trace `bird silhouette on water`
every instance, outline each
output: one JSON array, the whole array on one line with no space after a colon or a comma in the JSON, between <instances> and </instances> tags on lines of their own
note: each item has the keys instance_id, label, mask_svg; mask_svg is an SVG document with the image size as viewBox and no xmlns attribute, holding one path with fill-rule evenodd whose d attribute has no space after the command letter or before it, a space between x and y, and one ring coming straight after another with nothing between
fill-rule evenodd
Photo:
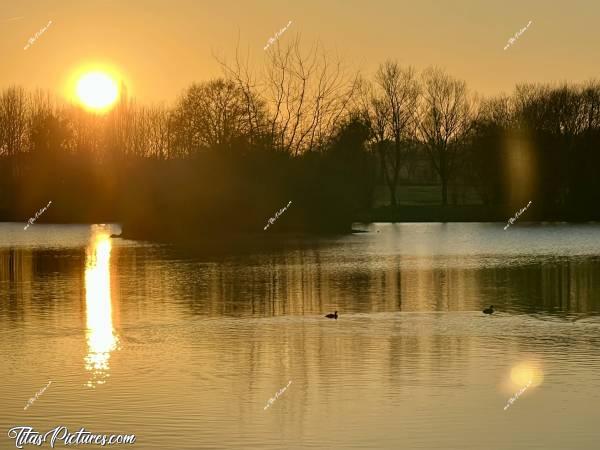
<instances>
[{"instance_id":1,"label":"bird silhouette on water","mask_svg":"<svg viewBox=\"0 0 600 450\"><path fill-rule=\"evenodd\" d=\"M338 316L338 311L334 311L336 312L333 315L332 313L325 315L326 318L335 319L337 320Z\"/></svg>"},{"instance_id":2,"label":"bird silhouette on water","mask_svg":"<svg viewBox=\"0 0 600 450\"><path fill-rule=\"evenodd\" d=\"M490 307L483 310L483 313L486 314L490 314L490 315L494 313L495 312L493 308L494 308L493 305L490 305Z\"/></svg>"}]
</instances>

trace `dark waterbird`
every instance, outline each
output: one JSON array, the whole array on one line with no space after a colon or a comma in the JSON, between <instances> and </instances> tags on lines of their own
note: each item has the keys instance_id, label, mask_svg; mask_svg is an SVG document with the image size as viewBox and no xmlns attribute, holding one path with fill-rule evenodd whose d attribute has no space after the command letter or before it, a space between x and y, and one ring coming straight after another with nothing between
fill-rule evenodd
<instances>
[{"instance_id":1,"label":"dark waterbird","mask_svg":"<svg viewBox=\"0 0 600 450\"><path fill-rule=\"evenodd\" d=\"M493 305L490 306L490 307L483 310L483 313L486 314L493 314L494 312Z\"/></svg>"},{"instance_id":2,"label":"dark waterbird","mask_svg":"<svg viewBox=\"0 0 600 450\"><path fill-rule=\"evenodd\" d=\"M336 310L334 314L331 313L324 316L327 318L334 319L336 319L337 321L338 315Z\"/></svg>"}]
</instances>

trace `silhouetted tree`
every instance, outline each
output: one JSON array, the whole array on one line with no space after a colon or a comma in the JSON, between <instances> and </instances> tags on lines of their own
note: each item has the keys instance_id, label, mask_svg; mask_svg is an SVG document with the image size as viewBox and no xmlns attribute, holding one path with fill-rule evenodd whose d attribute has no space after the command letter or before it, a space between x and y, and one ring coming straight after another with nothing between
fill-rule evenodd
<instances>
[{"instance_id":1,"label":"silhouetted tree","mask_svg":"<svg viewBox=\"0 0 600 450\"><path fill-rule=\"evenodd\" d=\"M423 73L423 90L420 107L419 134L431 159L432 164L440 178L442 190L442 205L447 206L448 188L456 163L456 156L464 141L472 124L475 111L472 99L469 96L465 82L454 79L440 69L430 68Z\"/></svg>"},{"instance_id":2,"label":"silhouetted tree","mask_svg":"<svg viewBox=\"0 0 600 450\"><path fill-rule=\"evenodd\" d=\"M20 173L21 167L19 160L16 156L25 151L28 143L28 130L29 106L25 92L23 88L14 87L10 87L3 92L0 96L0 155L8 157L11 162L11 175L16 176Z\"/></svg>"},{"instance_id":3,"label":"silhouetted tree","mask_svg":"<svg viewBox=\"0 0 600 450\"><path fill-rule=\"evenodd\" d=\"M340 60L330 60L318 44L303 55L299 37L289 38L287 45L278 41L266 51L267 58L262 76L256 76L250 68L248 60L242 61L237 50L235 64L228 64L223 59L219 60L227 76L235 82L244 93L247 102L245 109L250 112L249 121L262 140L270 143L276 150L283 151L295 156L320 148L327 143L339 125L349 113L349 103L357 90L357 75L348 75ZM265 133L269 138L264 139Z\"/></svg>"},{"instance_id":4,"label":"silhouetted tree","mask_svg":"<svg viewBox=\"0 0 600 450\"><path fill-rule=\"evenodd\" d=\"M231 150L233 143L249 133L247 111L245 104L246 99L242 90L232 81L218 79L206 83L196 84L188 88L175 107L173 116L175 137L177 144L186 148L186 154L193 155L211 149Z\"/></svg>"}]
</instances>

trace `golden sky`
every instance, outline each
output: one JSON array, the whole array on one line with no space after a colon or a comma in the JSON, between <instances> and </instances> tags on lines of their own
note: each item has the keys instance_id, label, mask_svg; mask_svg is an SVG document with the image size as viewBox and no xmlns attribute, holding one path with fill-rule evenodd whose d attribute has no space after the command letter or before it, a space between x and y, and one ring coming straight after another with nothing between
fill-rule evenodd
<instances>
[{"instance_id":1,"label":"golden sky","mask_svg":"<svg viewBox=\"0 0 600 450\"><path fill-rule=\"evenodd\" d=\"M191 83L220 75L220 69L212 54L232 56L238 35L242 46L258 64L265 55L264 47L275 33L292 21L287 31L278 38L283 41L300 32L305 44L320 40L328 50L338 52L350 65L370 75L379 63L388 58L422 69L429 65L443 66L453 75L467 80L470 87L485 95L511 91L517 82L581 81L600 76L600 61L598 57L600 2L592 0L550 1L505 0L500 2L477 0L434 1L430 0L297 0L225 0L215 1L193 0L23 0L11 2L0 1L0 89L16 83L30 89L38 87L60 92L74 72L87 63L108 64L124 76L130 93L143 102L171 101ZM510 39L530 21L531 25L508 49L504 49ZM28 49L23 49L30 38L49 23L53 22Z\"/></svg>"}]
</instances>

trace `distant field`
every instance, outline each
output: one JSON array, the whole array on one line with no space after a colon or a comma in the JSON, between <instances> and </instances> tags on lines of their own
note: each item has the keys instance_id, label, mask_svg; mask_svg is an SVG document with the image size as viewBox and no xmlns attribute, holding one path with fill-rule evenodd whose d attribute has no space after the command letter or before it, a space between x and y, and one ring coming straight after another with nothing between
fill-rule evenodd
<instances>
[{"instance_id":1,"label":"distant field","mask_svg":"<svg viewBox=\"0 0 600 450\"><path fill-rule=\"evenodd\" d=\"M437 185L402 185L397 188L397 200L400 205L437 205L441 204L441 186ZM480 197L472 188L463 188L464 192L457 194L457 204L462 205L478 205L482 204ZM378 186L375 191L375 196L374 207L389 206L389 189L384 186ZM448 197L448 203L453 205L453 191L450 189Z\"/></svg>"}]
</instances>

